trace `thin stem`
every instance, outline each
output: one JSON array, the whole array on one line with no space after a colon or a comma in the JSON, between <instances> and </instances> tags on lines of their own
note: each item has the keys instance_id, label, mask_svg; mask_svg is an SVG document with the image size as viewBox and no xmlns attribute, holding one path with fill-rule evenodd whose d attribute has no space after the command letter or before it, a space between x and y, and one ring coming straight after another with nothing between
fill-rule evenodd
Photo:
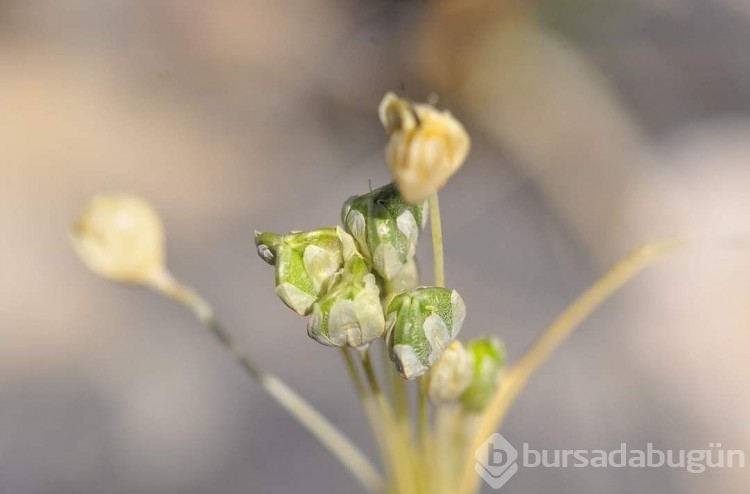
<instances>
[{"instance_id":1,"label":"thin stem","mask_svg":"<svg viewBox=\"0 0 750 494\"><path fill-rule=\"evenodd\" d=\"M390 360L386 363L388 370L390 376L393 390L393 399L397 422L404 429L407 434L410 433L410 416L408 391L406 382L394 368L393 364Z\"/></svg>"},{"instance_id":2,"label":"thin stem","mask_svg":"<svg viewBox=\"0 0 750 494\"><path fill-rule=\"evenodd\" d=\"M364 399L367 393L365 385L357 369L353 359L347 347L341 347L341 351L347 371L355 386L357 394L360 399Z\"/></svg>"},{"instance_id":3,"label":"thin stem","mask_svg":"<svg viewBox=\"0 0 750 494\"><path fill-rule=\"evenodd\" d=\"M429 427L428 404L427 394L428 382L426 376L422 376L419 380L418 384L419 388L418 403L418 427L421 446L423 450L427 447L427 443L429 434Z\"/></svg>"},{"instance_id":4,"label":"thin stem","mask_svg":"<svg viewBox=\"0 0 750 494\"><path fill-rule=\"evenodd\" d=\"M443 245L443 239L441 217L438 196L436 193L428 199L428 203L430 219L431 231L433 246L434 270L434 285L442 288L445 284L444 262Z\"/></svg>"},{"instance_id":5,"label":"thin stem","mask_svg":"<svg viewBox=\"0 0 750 494\"><path fill-rule=\"evenodd\" d=\"M365 350L367 351L362 352L362 363L365 373L367 380L376 396L380 396L385 401L385 397L384 395L373 366L371 356L369 350Z\"/></svg>"},{"instance_id":6,"label":"thin stem","mask_svg":"<svg viewBox=\"0 0 750 494\"><path fill-rule=\"evenodd\" d=\"M482 416L481 421L473 435L471 452L477 449L486 438L500 427L509 409L530 378L572 332L592 313L635 276L647 267L661 260L685 246L686 241L678 239L670 239L643 246L633 251L617 263L563 311L510 370L499 379L499 391ZM460 492L466 493L475 492L478 478L474 471L473 456L471 460L466 462Z\"/></svg>"},{"instance_id":7,"label":"thin stem","mask_svg":"<svg viewBox=\"0 0 750 494\"><path fill-rule=\"evenodd\" d=\"M380 412L387 442L390 448L390 458L393 469L394 479L397 485L397 492L408 494L419 492L418 484L419 480L415 475L416 458L408 437L408 431L397 424L391 407L384 394L380 385L374 368L369 350L360 352L362 365L368 383Z\"/></svg>"},{"instance_id":8,"label":"thin stem","mask_svg":"<svg viewBox=\"0 0 750 494\"><path fill-rule=\"evenodd\" d=\"M277 377L261 370L248 353L242 350L231 335L215 317L209 304L195 292L176 281L168 272L164 271L153 279L151 287L156 291L190 308L204 325L247 372L249 376L258 382L268 394L329 450L354 476L369 492L382 492L384 483L378 472L362 452L323 415Z\"/></svg>"}]
</instances>

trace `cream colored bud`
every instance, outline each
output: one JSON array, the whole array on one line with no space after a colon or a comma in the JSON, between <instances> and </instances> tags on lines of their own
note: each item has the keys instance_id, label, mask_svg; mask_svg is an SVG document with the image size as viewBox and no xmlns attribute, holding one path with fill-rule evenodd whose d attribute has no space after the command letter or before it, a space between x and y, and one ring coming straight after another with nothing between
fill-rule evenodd
<instances>
[{"instance_id":1,"label":"cream colored bud","mask_svg":"<svg viewBox=\"0 0 750 494\"><path fill-rule=\"evenodd\" d=\"M428 391L430 399L436 405L445 404L455 401L462 395L472 382L474 373L472 357L459 341L454 341L444 352L436 362L429 373L429 384Z\"/></svg>"},{"instance_id":2,"label":"cream colored bud","mask_svg":"<svg viewBox=\"0 0 750 494\"><path fill-rule=\"evenodd\" d=\"M163 228L159 217L151 205L139 197L128 195L99 195L92 198L72 228L72 242L80 258L93 272L113 281L145 284L153 281L164 270L164 258L165 244Z\"/></svg>"},{"instance_id":3,"label":"cream colored bud","mask_svg":"<svg viewBox=\"0 0 750 494\"><path fill-rule=\"evenodd\" d=\"M463 126L447 111L441 111L428 104L417 104L389 92L384 97L379 108L380 121L391 137L386 149L386 158L400 192L407 203L416 204L423 202L442 188L450 177L460 168L467 156L470 148L470 139Z\"/></svg>"}]
</instances>

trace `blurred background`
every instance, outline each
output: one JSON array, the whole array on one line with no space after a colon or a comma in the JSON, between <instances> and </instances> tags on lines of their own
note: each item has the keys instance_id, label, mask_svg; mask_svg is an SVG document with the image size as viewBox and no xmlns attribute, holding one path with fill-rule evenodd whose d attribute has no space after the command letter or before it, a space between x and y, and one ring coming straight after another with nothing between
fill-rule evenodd
<instances>
[{"instance_id":1,"label":"blurred background","mask_svg":"<svg viewBox=\"0 0 750 494\"><path fill-rule=\"evenodd\" d=\"M748 0L442 0L422 1L333 0L103 1L7 0L0 3L0 494L353 493L359 487L343 468L242 373L186 311L143 290L110 284L88 273L71 252L67 228L92 193L130 191L152 200L166 221L171 270L210 299L225 322L267 368L280 374L371 453L376 452L362 413L336 353L307 339L304 323L273 295L272 272L255 254L253 229L281 231L336 224L343 199L388 181L376 108L386 90L424 101L434 91L474 137L469 161L442 193L448 283L460 290L470 309L463 335L500 334L516 358L570 300L631 247L663 236L700 232L707 240L645 273L589 320L531 382L502 430L511 443L538 449L617 449L622 441L640 449L707 449L710 442L750 453L750 254L725 239L750 229L750 8ZM682 469L540 469L523 469L502 490L508 493L747 492L747 469L711 469L697 476ZM431 248L424 241L419 253L429 281Z\"/></svg>"}]
</instances>

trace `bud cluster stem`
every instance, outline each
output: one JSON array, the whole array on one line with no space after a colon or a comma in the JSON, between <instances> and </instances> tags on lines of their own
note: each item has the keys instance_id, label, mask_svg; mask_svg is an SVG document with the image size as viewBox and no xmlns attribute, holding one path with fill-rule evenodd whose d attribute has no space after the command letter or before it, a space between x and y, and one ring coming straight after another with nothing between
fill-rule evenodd
<instances>
[{"instance_id":1,"label":"bud cluster stem","mask_svg":"<svg viewBox=\"0 0 750 494\"><path fill-rule=\"evenodd\" d=\"M150 286L159 293L191 309L199 320L215 337L219 342L238 362L251 378L257 381L271 397L329 450L354 476L369 492L376 493L382 492L384 483L376 469L362 452L321 413L280 379L273 374L263 371L247 352L243 350L231 335L215 316L210 304L197 293L174 279L167 271L163 271L153 278Z\"/></svg>"}]
</instances>

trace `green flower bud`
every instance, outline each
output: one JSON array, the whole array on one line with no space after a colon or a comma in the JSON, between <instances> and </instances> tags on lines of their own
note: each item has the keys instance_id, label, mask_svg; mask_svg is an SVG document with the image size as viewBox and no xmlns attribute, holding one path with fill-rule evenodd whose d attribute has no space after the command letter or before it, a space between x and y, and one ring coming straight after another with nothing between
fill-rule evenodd
<instances>
[{"instance_id":1,"label":"green flower bud","mask_svg":"<svg viewBox=\"0 0 750 494\"><path fill-rule=\"evenodd\" d=\"M428 395L433 404L438 405L454 402L462 395L472 382L474 369L471 356L459 341L454 341L436 362L428 374L429 378Z\"/></svg>"},{"instance_id":2,"label":"green flower bud","mask_svg":"<svg viewBox=\"0 0 750 494\"><path fill-rule=\"evenodd\" d=\"M380 276L386 280L390 280L397 276L400 272L415 255L418 236L426 222L428 209L425 203L414 206L407 204L400 195L395 185L391 183L364 195L350 197L343 206L342 219L346 229L355 239L360 251Z\"/></svg>"},{"instance_id":3,"label":"green flower bud","mask_svg":"<svg viewBox=\"0 0 750 494\"><path fill-rule=\"evenodd\" d=\"M342 272L328 292L313 305L313 314L308 323L308 335L323 345L342 347L346 346L358 348L364 347L374 340L382 336L385 330L385 322L375 276L371 273L363 257L356 253L346 260Z\"/></svg>"},{"instance_id":4,"label":"green flower bud","mask_svg":"<svg viewBox=\"0 0 750 494\"><path fill-rule=\"evenodd\" d=\"M461 397L461 402L466 409L473 412L481 412L487 406L494 396L497 390L498 377L505 363L505 351L504 346L500 340L494 337L487 337L474 340L468 343L466 348L472 358L474 371L473 380Z\"/></svg>"},{"instance_id":5,"label":"green flower bud","mask_svg":"<svg viewBox=\"0 0 750 494\"><path fill-rule=\"evenodd\" d=\"M390 357L395 363L400 374L406 379L413 379L422 375L431 367L459 332L466 314L465 304L457 292L438 287L419 287L414 289L394 295L386 306L387 345L389 350Z\"/></svg>"},{"instance_id":6,"label":"green flower bud","mask_svg":"<svg viewBox=\"0 0 750 494\"><path fill-rule=\"evenodd\" d=\"M292 232L286 235L256 232L255 239L260 257L268 263L275 266L276 284L276 292L285 304L300 315L306 315L310 313L313 304L318 298L332 283L336 274L343 267L344 261L356 251L353 238L339 227L323 228L307 232Z\"/></svg>"}]
</instances>

